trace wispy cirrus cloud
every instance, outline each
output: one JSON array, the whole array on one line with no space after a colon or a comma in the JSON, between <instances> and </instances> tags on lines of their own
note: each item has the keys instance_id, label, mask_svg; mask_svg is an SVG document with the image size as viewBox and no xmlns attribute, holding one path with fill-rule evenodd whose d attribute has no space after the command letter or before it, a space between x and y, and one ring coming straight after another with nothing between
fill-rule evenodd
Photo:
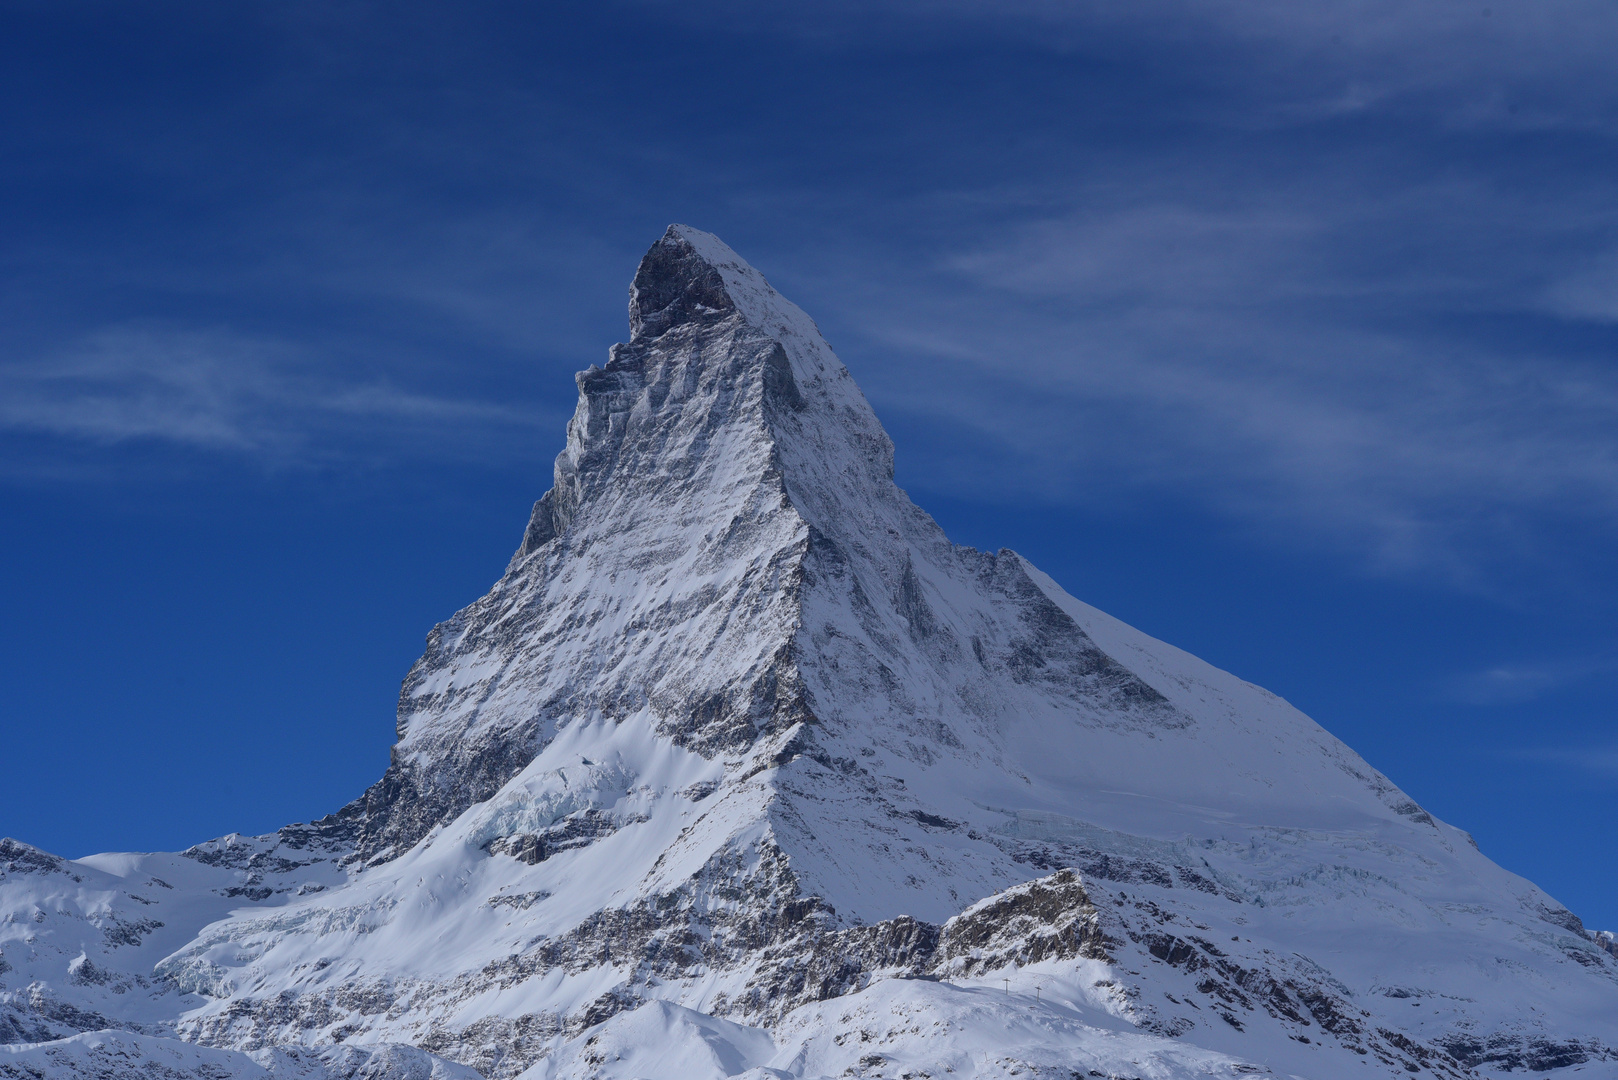
<instances>
[{"instance_id":1,"label":"wispy cirrus cloud","mask_svg":"<svg viewBox=\"0 0 1618 1080\"><path fill-rule=\"evenodd\" d=\"M1577 320L1585 320L1607 324L1618 323L1618 247L1577 261L1548 284L1540 300L1546 310Z\"/></svg>"},{"instance_id":2,"label":"wispy cirrus cloud","mask_svg":"<svg viewBox=\"0 0 1618 1080\"><path fill-rule=\"evenodd\" d=\"M1570 770L1594 775L1606 780L1618 780L1618 746L1600 743L1594 743L1587 746L1573 746L1532 748L1521 751L1516 756L1522 759L1561 767Z\"/></svg>"},{"instance_id":3,"label":"wispy cirrus cloud","mask_svg":"<svg viewBox=\"0 0 1618 1080\"><path fill-rule=\"evenodd\" d=\"M386 379L366 376L315 354L308 346L249 338L228 331L143 325L109 328L30 359L0 363L0 431L53 437L104 446L151 441L211 453L230 453L269 467L293 467L337 461L367 461L528 454L535 428L558 419L531 404L501 403L406 389Z\"/></svg>"},{"instance_id":4,"label":"wispy cirrus cloud","mask_svg":"<svg viewBox=\"0 0 1618 1080\"><path fill-rule=\"evenodd\" d=\"M997 48L1024 58L1040 96L1023 99L1028 125L988 87L980 141L1010 162L866 208L849 200L834 209L851 253L819 252L817 312L842 310L839 330L873 401L926 439L927 454L902 460L911 484L978 496L1128 508L1145 498L1198 506L1277 546L1331 546L1373 569L1477 585L1503 564L1561 566L1569 549L1618 539L1618 377L1604 333L1618 318L1618 193L1604 162L1618 121L1618 8L1590 0L1421 5L1365 0L1329 5L1237 0L1152 0L1139 4L890 0L766 14L743 6L637 5L728 33L788 38L802 50L910 57ZM942 127L931 148L973 143ZM1001 142L999 125L1031 137ZM903 234L886 250L870 236Z\"/></svg>"},{"instance_id":5,"label":"wispy cirrus cloud","mask_svg":"<svg viewBox=\"0 0 1618 1080\"><path fill-rule=\"evenodd\" d=\"M1596 677L1618 671L1618 657L1608 653L1545 660L1510 662L1452 676L1442 681L1439 688L1442 697L1468 705L1487 706L1508 706L1533 701Z\"/></svg>"},{"instance_id":6,"label":"wispy cirrus cloud","mask_svg":"<svg viewBox=\"0 0 1618 1080\"><path fill-rule=\"evenodd\" d=\"M1618 11L1599 0L1518 0L1416 5L1370 0L1304 5L1283 0L1152 0L1126 5L1067 0L838 2L784 11L731 2L697 5L641 0L632 6L726 31L789 37L813 48L867 51L893 46L909 51L956 46L965 39L1070 56L1092 56L1161 66L1212 90L1182 104L1199 119L1240 127L1261 128L1392 111L1439 116L1457 127L1508 126L1519 129L1612 128L1618 87L1609 58L1618 42Z\"/></svg>"},{"instance_id":7,"label":"wispy cirrus cloud","mask_svg":"<svg viewBox=\"0 0 1618 1080\"><path fill-rule=\"evenodd\" d=\"M871 354L886 354L872 390L880 405L969 433L969 451L922 468L923 483L1101 505L1145 490L1193 500L1255 530L1343 546L1385 570L1434 570L1465 579L1492 553L1531 551L1571 520L1608 533L1618 529L1618 372L1581 335L1584 318L1546 301L1565 269L1569 245L1597 246L1613 225L1586 194L1554 209L1531 206L1510 193L1453 181L1394 190L1312 191L1308 175L1255 176L1249 189L1223 183L1211 191L1151 178L1129 185L1121 174L1036 218L941 247L933 272L849 299Z\"/></svg>"},{"instance_id":8,"label":"wispy cirrus cloud","mask_svg":"<svg viewBox=\"0 0 1618 1080\"><path fill-rule=\"evenodd\" d=\"M1473 579L1484 562L1542 555L1560 530L1610 537L1618 517L1618 383L1585 331L1613 323L1618 191L1590 161L1618 99L1618 13L1585 0L1421 8L1369 0L1333 5L1150 0L1130 6L1078 3L833 4L781 13L725 3L641 6L621 64L557 65L566 93L529 77L548 68L525 55L555 35L488 39L483 21L434 11L431 35L365 58L428 100L375 99L336 37L306 32L312 8L284 8L264 32L297 58L250 99L275 117L333 118L368 167L299 159L241 219L209 223L172 264L153 266L158 243L88 258L80 272L136 278L202 303L284 304L278 326L297 348L189 329L165 343L81 341L3 372L3 426L87 441L149 440L285 459L506 452L531 426L553 441L573 388L566 378L622 332L620 291L639 247L673 217L721 232L830 326L877 403L929 444L902 459L924 486L1103 508L1153 497L1196 504L1277 545L1331 545L1375 569ZM373 356L399 340L429 356L430 378L407 366L317 364L301 319L345 308ZM665 66L671 34L691 50L720 36L771 40L769 69ZM691 91L665 101L666 124L626 122L672 76ZM160 141L130 138L112 175L139 175ZM438 94L445 56L476 57L475 94L452 78ZM546 399L512 363L549 348ZM354 42L374 38L369 14L349 8L331 17ZM219 268L185 261L225 236L241 245ZM883 62L828 66L825 52L881 54ZM465 341L504 351L494 362L465 361ZM197 138L209 153L245 121ZM963 90L960 55L987 74ZM759 83L743 109L732 78ZM735 101L720 122L707 101Z\"/></svg>"}]
</instances>

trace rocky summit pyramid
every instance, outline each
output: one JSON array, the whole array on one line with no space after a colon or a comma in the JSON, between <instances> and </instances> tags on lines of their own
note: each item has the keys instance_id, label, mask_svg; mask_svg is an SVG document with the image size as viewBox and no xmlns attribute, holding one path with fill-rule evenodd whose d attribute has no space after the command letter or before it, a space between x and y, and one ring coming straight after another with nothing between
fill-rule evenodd
<instances>
[{"instance_id":1,"label":"rocky summit pyramid","mask_svg":"<svg viewBox=\"0 0 1618 1080\"><path fill-rule=\"evenodd\" d=\"M579 402L554 474L505 573L488 594L434 629L402 689L392 764L377 785L331 817L261 837L228 836L177 854L108 854L68 862L11 840L0 846L0 1043L0 1077L562 1078L1071 1077L1618 1076L1618 961L1560 904L1482 856L1466 834L1434 819L1360 757L1282 700L1085 606L1013 552L959 548L893 483L893 447L864 397L809 318L713 235L675 225L647 253L630 286L630 340L578 377Z\"/></svg>"}]
</instances>

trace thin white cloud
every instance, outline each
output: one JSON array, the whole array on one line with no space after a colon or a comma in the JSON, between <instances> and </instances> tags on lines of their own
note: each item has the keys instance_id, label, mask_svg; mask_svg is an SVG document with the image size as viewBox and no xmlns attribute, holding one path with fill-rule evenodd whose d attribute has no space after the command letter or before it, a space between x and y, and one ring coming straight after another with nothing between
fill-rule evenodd
<instances>
[{"instance_id":1,"label":"thin white cloud","mask_svg":"<svg viewBox=\"0 0 1618 1080\"><path fill-rule=\"evenodd\" d=\"M544 409L433 395L344 372L337 364L318 362L305 347L248 338L227 331L127 325L104 330L41 357L0 364L0 431L57 437L102 446L148 441L245 456L267 465L293 466L348 459L452 457L503 449L507 455L529 453L535 426L553 418Z\"/></svg>"},{"instance_id":2,"label":"thin white cloud","mask_svg":"<svg viewBox=\"0 0 1618 1080\"><path fill-rule=\"evenodd\" d=\"M1618 251L1609 251L1587 260L1583 264L1572 267L1567 274L1551 282L1544 291L1542 301L1546 309L1573 319L1590 320L1605 323L1618 323Z\"/></svg>"},{"instance_id":3,"label":"thin white cloud","mask_svg":"<svg viewBox=\"0 0 1618 1080\"><path fill-rule=\"evenodd\" d=\"M1439 687L1442 697L1465 704L1481 706L1514 705L1536 700L1562 689L1618 669L1618 660L1610 656L1581 656L1558 659L1500 664L1481 670L1463 673L1444 680Z\"/></svg>"},{"instance_id":4,"label":"thin white cloud","mask_svg":"<svg viewBox=\"0 0 1618 1080\"><path fill-rule=\"evenodd\" d=\"M1587 746L1530 748L1519 752L1516 756L1528 760L1560 766L1565 768L1594 774L1604 778L1618 780L1618 746L1592 744Z\"/></svg>"},{"instance_id":5,"label":"thin white cloud","mask_svg":"<svg viewBox=\"0 0 1618 1080\"><path fill-rule=\"evenodd\" d=\"M1133 488L1189 498L1255 530L1344 546L1383 570L1438 570L1464 580L1494 551L1533 548L1549 525L1578 519L1609 534L1618 527L1618 373L1598 358L1497 345L1471 328L1482 318L1544 311L1543 284L1557 265L1532 241L1511 258L1511 224L1528 210L1491 192L1454 187L1334 200L1272 180L1240 199L1201 207L1179 190L1143 191L1128 201L1092 197L1083 208L964 241L942 257L938 272L839 295L873 359L870 392L881 408L968 433L972 452L906 467L928 487L984 490L1101 506ZM1384 251L1362 269L1360 230L1411 247L1413 266L1389 265ZM1535 226L1551 233L1578 228L1580 208L1563 206ZM1479 220L1508 251L1471 259Z\"/></svg>"},{"instance_id":6,"label":"thin white cloud","mask_svg":"<svg viewBox=\"0 0 1618 1080\"><path fill-rule=\"evenodd\" d=\"M909 201L859 184L833 191L793 191L700 138L594 135L547 174L555 140L534 139L534 160L500 158L500 167L589 187L625 222L653 175L660 190L692 184L781 246L782 285L819 316L852 329L857 373L885 414L919 418L946 450L905 466L926 485L1098 506L1140 490L1197 502L1267 537L1336 545L1373 566L1468 577L1482 560L1534 547L1554 522L1576 517L1609 535L1618 516L1618 377L1551 344L1534 356L1456 331L1459 321L1516 311L1598 322L1611 319L1610 268L1592 237L1611 227L1607 182L1586 172L1569 191L1549 183L1527 198L1491 190L1482 181L1505 157L1427 172L1419 159L1435 128L1392 129L1336 159L1292 162L1293 143L1206 144L1211 129L1303 127L1329 116L1441 105L1448 123L1559 127L1602 122L1618 93L1609 59L1618 41L1618 9L1582 1L1420 7L1368 0L1331 5L1215 0L1149 0L1137 6L1070 3L830 5L813 15L767 15L693 4L663 9L670 18L713 22L717 32L791 34L832 48L917 50L996 36L1042 50L1102 50L1174 78L1170 103L1143 106L1143 119L1175 129L1120 148L1115 134L1064 152L1057 137L1043 174L996 181ZM111 442L145 438L295 461L346 453L462 454L474 440L556 440L563 416L328 371L259 343L174 337L157 345L126 337L0 371L0 427ZM381 311L410 310L442 376L460 336L521 354L547 346L585 366L623 329L578 318L579 297L620 293L634 254L520 200L425 213L407 195L321 189L289 204L290 236L271 265L235 269L223 292L302 290ZM956 232L929 269L908 265L929 225L927 199L956 198L935 220ZM801 259L810 234L868 229L873 237L815 265ZM410 131L437 159L462 161L482 147ZM659 159L655 169L623 169L626 142ZM483 370L479 385L498 386L511 373ZM1419 325L1435 315L1451 323L1443 333ZM730 235L769 271L768 255Z\"/></svg>"},{"instance_id":7,"label":"thin white cloud","mask_svg":"<svg viewBox=\"0 0 1618 1080\"><path fill-rule=\"evenodd\" d=\"M826 49L924 51L970 39L998 41L1029 49L1171 66L1177 73L1218 86L1222 92L1209 95L1203 116L1239 126L1273 126L1393 108L1438 114L1459 127L1611 128L1618 89L1610 58L1618 48L1618 8L1601 0L1477 0L1473 2L1412 4L1382 0L1300 3L1289 0L1142 0L1127 5L1090 0L868 0L835 2L785 11L726 1L701 5L645 0L635 6L722 32L785 36ZM1231 93L1243 96L1242 108L1231 109Z\"/></svg>"}]
</instances>

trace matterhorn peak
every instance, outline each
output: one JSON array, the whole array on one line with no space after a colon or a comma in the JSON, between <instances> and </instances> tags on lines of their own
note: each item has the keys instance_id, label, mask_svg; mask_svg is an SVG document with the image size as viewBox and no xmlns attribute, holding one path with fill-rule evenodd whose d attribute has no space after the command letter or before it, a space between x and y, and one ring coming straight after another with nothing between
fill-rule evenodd
<instances>
[{"instance_id":1,"label":"matterhorn peak","mask_svg":"<svg viewBox=\"0 0 1618 1080\"><path fill-rule=\"evenodd\" d=\"M742 750L814 716L798 671L806 580L827 554L859 548L884 560L868 585L880 595L898 588L911 543L949 551L944 535L892 482L892 444L853 380L808 317L715 236L673 225L644 257L631 285L631 338L576 378L580 397L548 492L536 503L519 549L497 590L434 631L426 654L406 680L393 763L382 783L338 816L366 861L393 856L508 782L561 728L584 716L645 715L657 729L704 753ZM925 604L911 574L907 602Z\"/></svg>"},{"instance_id":2,"label":"matterhorn peak","mask_svg":"<svg viewBox=\"0 0 1618 1080\"><path fill-rule=\"evenodd\" d=\"M402 687L393 757L382 780L334 816L262 837L232 836L171 855L101 855L71 863L15 843L0 856L0 1035L0 1076L90 1077L109 1060L174 1076L587 1078L812 1079L835 1076L1481 1077L1618 1060L1618 961L1552 898L1497 865L1287 702L1084 605L1017 554L959 547L893 483L893 447L868 403L811 320L717 237L677 224L649 249L630 284L630 338L577 377L579 397L553 476L506 571L488 593L434 628Z\"/></svg>"},{"instance_id":3,"label":"matterhorn peak","mask_svg":"<svg viewBox=\"0 0 1618 1080\"><path fill-rule=\"evenodd\" d=\"M677 469L691 473L698 481L734 481L736 472L700 468L699 456L751 447L776 446L783 436L806 445L805 453L861 461L874 482L892 481L892 445L864 398L811 319L775 291L761 275L713 235L674 224L643 258L630 287L630 342L613 347L605 368L592 367L578 375L579 405L569 426L567 447L557 459L553 489L537 505L517 557L524 557L566 530L589 494L610 484L610 476L640 469L641 480ZM814 413L787 424L794 414Z\"/></svg>"},{"instance_id":4,"label":"matterhorn peak","mask_svg":"<svg viewBox=\"0 0 1618 1080\"><path fill-rule=\"evenodd\" d=\"M654 337L684 323L721 318L736 311L736 306L718 264L732 266L733 276L761 277L715 236L685 226L671 225L662 238L645 254L630 287L629 321L633 337Z\"/></svg>"},{"instance_id":5,"label":"matterhorn peak","mask_svg":"<svg viewBox=\"0 0 1618 1080\"><path fill-rule=\"evenodd\" d=\"M835 359L812 320L799 308L776 292L763 275L715 235L674 223L643 257L630 286L629 314L632 338L654 337L687 322L711 322L735 313L751 326L771 337L793 339L814 351L815 368Z\"/></svg>"}]
</instances>

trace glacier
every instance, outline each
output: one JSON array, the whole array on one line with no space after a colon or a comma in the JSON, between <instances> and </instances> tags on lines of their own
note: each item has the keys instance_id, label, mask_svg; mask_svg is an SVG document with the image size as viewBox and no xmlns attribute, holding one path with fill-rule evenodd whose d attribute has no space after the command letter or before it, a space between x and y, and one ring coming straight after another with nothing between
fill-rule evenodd
<instances>
[{"instance_id":1,"label":"glacier","mask_svg":"<svg viewBox=\"0 0 1618 1080\"><path fill-rule=\"evenodd\" d=\"M893 443L812 320L714 235L673 225L643 258L630 287L630 338L577 378L579 401L553 475L503 576L486 595L435 628L402 686L391 764L376 785L328 817L258 837L226 836L178 853L112 853L68 861L12 839L0 847L0 1077L515 1078L1101 1077L1105 1078L1618 1076L1618 964L1611 943L1531 883L1502 869L1329 733L1281 699L1088 607L1015 553L958 547L893 481Z\"/></svg>"}]
</instances>

